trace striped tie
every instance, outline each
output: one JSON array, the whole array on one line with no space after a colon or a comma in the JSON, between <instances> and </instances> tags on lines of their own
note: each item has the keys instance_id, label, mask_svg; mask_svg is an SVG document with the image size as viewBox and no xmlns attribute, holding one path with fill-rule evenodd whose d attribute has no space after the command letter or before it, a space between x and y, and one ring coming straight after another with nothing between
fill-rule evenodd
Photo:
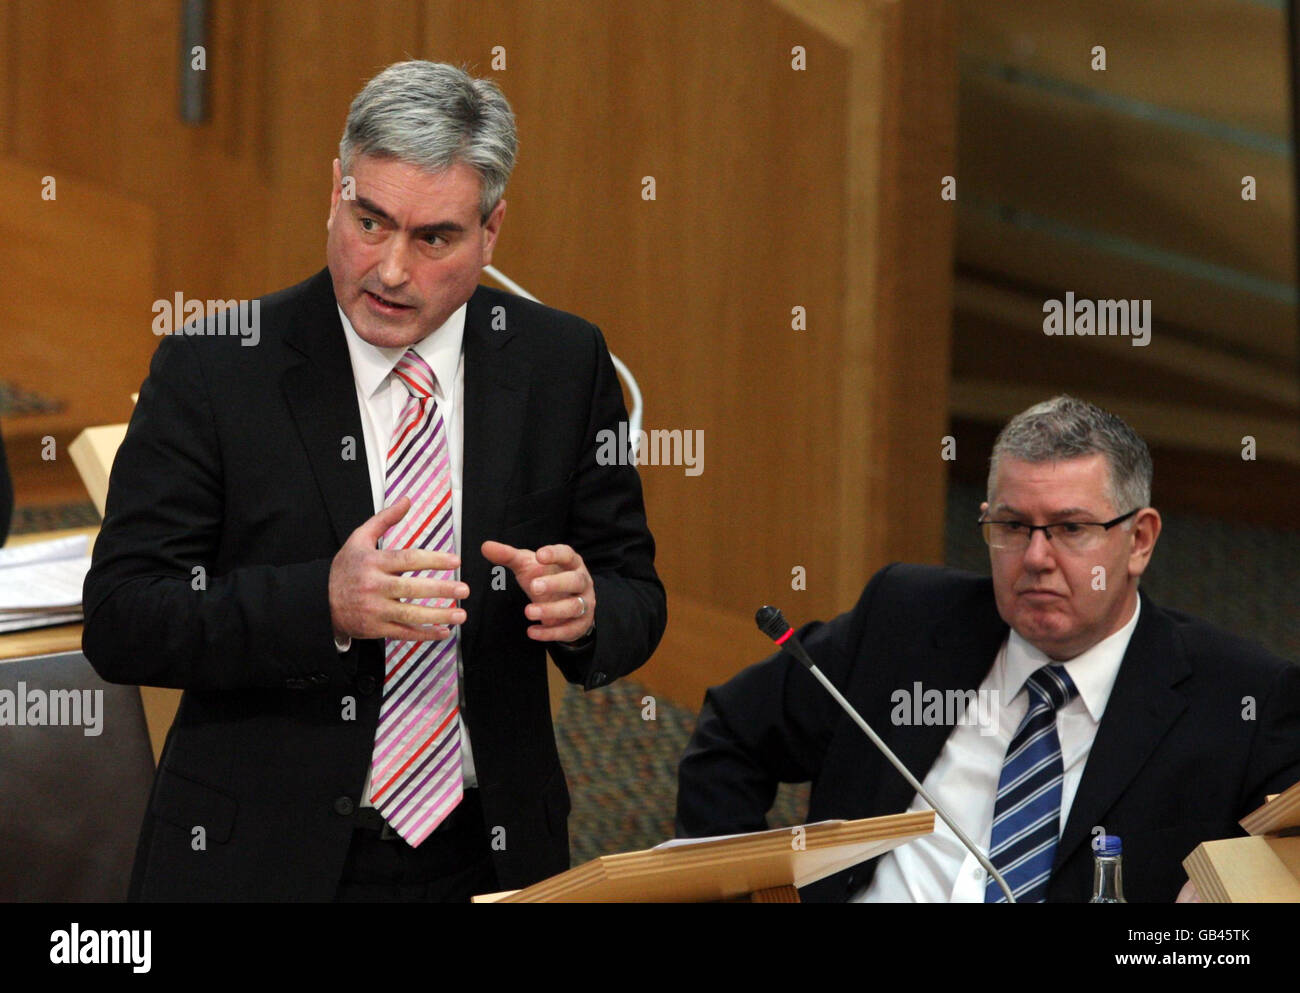
<instances>
[{"instance_id":1,"label":"striped tie","mask_svg":"<svg viewBox=\"0 0 1300 993\"><path fill-rule=\"evenodd\" d=\"M386 638L384 690L372 759L371 800L393 830L414 848L427 838L461 800L463 791L457 677L457 627L451 627L452 637L441 641L400 641ZM449 456L445 426L432 393L434 377L427 363L412 349L400 358L393 372L410 393L398 421L387 456L385 507L408 495L412 504L405 517L385 534L385 549L419 548L455 552ZM439 579L455 579L455 572L425 570L411 575ZM452 599L412 599L410 603L439 607L452 605Z\"/></svg>"},{"instance_id":2,"label":"striped tie","mask_svg":"<svg viewBox=\"0 0 1300 993\"><path fill-rule=\"evenodd\" d=\"M1063 766L1055 713L1079 693L1063 666L1047 665L1034 672L1025 684L1030 706L1008 748L999 780L989 856L992 863L1003 875L1018 902L1045 902L1060 829ZM1000 886L990 877L986 889L985 902L1006 901Z\"/></svg>"}]
</instances>

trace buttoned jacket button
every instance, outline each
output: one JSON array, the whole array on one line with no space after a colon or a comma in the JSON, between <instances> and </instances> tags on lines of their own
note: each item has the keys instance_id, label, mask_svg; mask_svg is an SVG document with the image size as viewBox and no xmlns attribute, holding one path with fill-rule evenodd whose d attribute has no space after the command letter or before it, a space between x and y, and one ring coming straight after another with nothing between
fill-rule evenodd
<instances>
[{"instance_id":1,"label":"buttoned jacket button","mask_svg":"<svg viewBox=\"0 0 1300 993\"><path fill-rule=\"evenodd\" d=\"M340 796L335 800L333 805L336 813L342 816L349 816L353 814L354 810L354 801L349 796Z\"/></svg>"}]
</instances>

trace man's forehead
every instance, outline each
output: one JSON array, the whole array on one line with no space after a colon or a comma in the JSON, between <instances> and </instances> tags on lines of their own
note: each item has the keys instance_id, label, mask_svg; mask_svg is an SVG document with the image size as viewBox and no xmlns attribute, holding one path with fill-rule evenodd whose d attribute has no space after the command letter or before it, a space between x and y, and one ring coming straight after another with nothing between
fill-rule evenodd
<instances>
[{"instance_id":1,"label":"man's forehead","mask_svg":"<svg viewBox=\"0 0 1300 993\"><path fill-rule=\"evenodd\" d=\"M994 495L994 509L1020 510L1032 503L1034 509L1058 517L1066 517L1078 512L1097 512L1109 506L1108 467L1104 455L1094 454L1071 459L1030 462L1013 458L999 459Z\"/></svg>"},{"instance_id":2,"label":"man's forehead","mask_svg":"<svg viewBox=\"0 0 1300 993\"><path fill-rule=\"evenodd\" d=\"M455 208L462 207L477 213L481 183L478 173L468 164L457 162L444 169L431 171L399 159L360 156L350 169L355 185L355 198L359 205L372 209L376 207L389 214L399 211L408 215L415 224L438 224L445 220Z\"/></svg>"}]
</instances>

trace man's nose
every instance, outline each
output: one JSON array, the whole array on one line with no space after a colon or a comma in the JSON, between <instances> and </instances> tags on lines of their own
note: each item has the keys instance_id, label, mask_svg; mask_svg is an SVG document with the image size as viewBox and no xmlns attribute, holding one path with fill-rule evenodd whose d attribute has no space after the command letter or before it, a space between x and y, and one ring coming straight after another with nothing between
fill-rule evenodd
<instances>
[{"instance_id":1,"label":"man's nose","mask_svg":"<svg viewBox=\"0 0 1300 993\"><path fill-rule=\"evenodd\" d=\"M399 235L386 239L377 273L385 287L395 288L403 284L408 280L408 247L405 239Z\"/></svg>"},{"instance_id":2,"label":"man's nose","mask_svg":"<svg viewBox=\"0 0 1300 993\"><path fill-rule=\"evenodd\" d=\"M1029 543L1025 551L1023 559L1025 566L1036 572L1047 571L1055 567L1055 550L1045 531L1040 530L1032 532Z\"/></svg>"}]
</instances>

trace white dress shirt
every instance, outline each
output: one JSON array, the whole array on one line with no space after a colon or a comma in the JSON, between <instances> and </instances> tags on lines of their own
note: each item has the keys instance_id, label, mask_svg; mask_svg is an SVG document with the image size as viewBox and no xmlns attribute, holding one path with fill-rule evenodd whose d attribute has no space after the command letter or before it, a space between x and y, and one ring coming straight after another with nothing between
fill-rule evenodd
<instances>
[{"instance_id":1,"label":"white dress shirt","mask_svg":"<svg viewBox=\"0 0 1300 993\"><path fill-rule=\"evenodd\" d=\"M989 734L977 723L977 702L972 700L962 722L950 734L941 753L922 784L986 855L990 844L998 782L1008 745L1028 710L1028 695L1023 688L1030 674L1053 661L1012 630L1002 644L991 669L978 690L980 695L996 693L998 719L997 734ZM871 883L852 897L850 902L984 902L988 874L937 815L934 832L882 855ZM1130 619L1121 629L1063 665L1080 693L1056 714L1063 764L1061 827L1066 823L1100 721L1140 613L1140 597ZM929 810L929 805L916 793L908 811Z\"/></svg>"},{"instance_id":2,"label":"white dress shirt","mask_svg":"<svg viewBox=\"0 0 1300 993\"><path fill-rule=\"evenodd\" d=\"M410 394L403 383L391 373L408 346L378 347L361 339L340 306L339 311L349 351L360 413L375 513L385 505L386 454L394 428ZM464 363L462 346L467 305L460 306L441 327L411 346L434 372L434 394L447 436L452 493L454 551L461 551ZM462 645L457 638L456 650L460 707L461 757L465 789L478 786L466 720ZM369 770L360 804L371 807Z\"/></svg>"}]
</instances>

